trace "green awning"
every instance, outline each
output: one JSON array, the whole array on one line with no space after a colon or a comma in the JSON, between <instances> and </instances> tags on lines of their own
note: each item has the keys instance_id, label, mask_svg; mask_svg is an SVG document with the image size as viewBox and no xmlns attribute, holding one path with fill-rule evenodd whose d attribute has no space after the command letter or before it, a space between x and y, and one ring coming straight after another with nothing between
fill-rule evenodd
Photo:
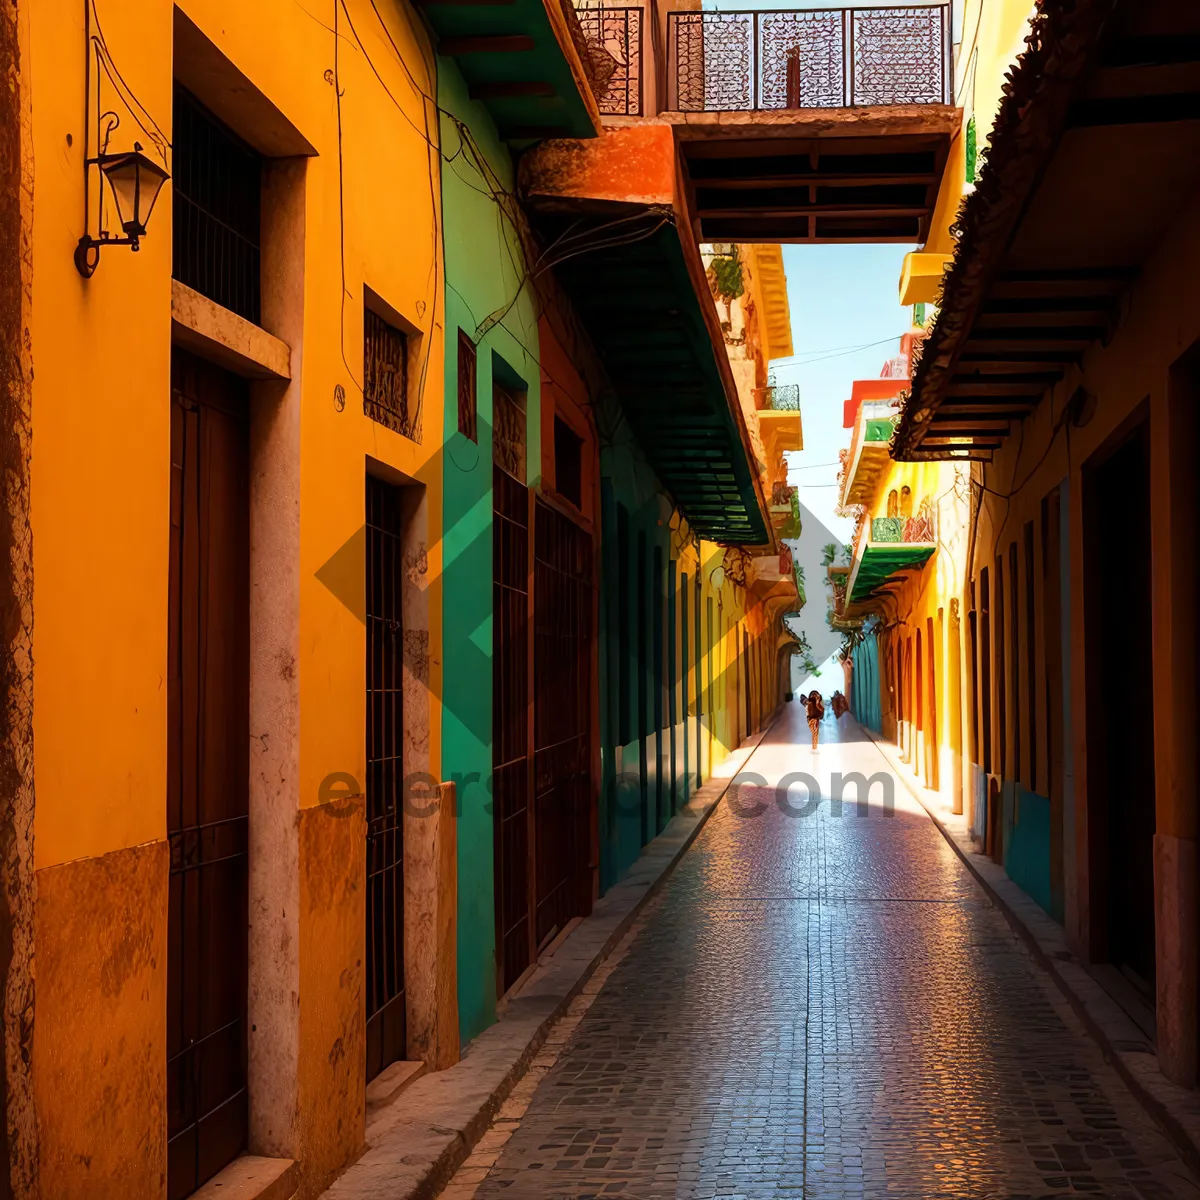
<instances>
[{"instance_id":1,"label":"green awning","mask_svg":"<svg viewBox=\"0 0 1200 1200\"><path fill-rule=\"evenodd\" d=\"M661 482L669 490L692 529L702 537L725 544L762 545L770 538L755 486L755 468L732 413L699 295L688 270L678 228L670 221L648 214L642 221L649 235L637 237L635 224L620 229L631 241L572 256L555 269L597 350L634 433ZM558 220L578 230L581 220L567 216Z\"/></svg>"},{"instance_id":2,"label":"green awning","mask_svg":"<svg viewBox=\"0 0 1200 1200\"><path fill-rule=\"evenodd\" d=\"M898 572L918 568L930 558L936 547L935 543L922 543L868 542L855 565L849 584L849 602L853 604L866 600L882 584Z\"/></svg>"}]
</instances>

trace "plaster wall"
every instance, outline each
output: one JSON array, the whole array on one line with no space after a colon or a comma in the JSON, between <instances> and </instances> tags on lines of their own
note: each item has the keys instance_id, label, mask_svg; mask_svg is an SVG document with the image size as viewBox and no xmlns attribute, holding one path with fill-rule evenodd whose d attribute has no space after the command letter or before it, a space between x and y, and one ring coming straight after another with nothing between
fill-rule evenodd
<instances>
[{"instance_id":1,"label":"plaster wall","mask_svg":"<svg viewBox=\"0 0 1200 1200\"><path fill-rule=\"evenodd\" d=\"M290 1101L256 1128L267 1151L301 1159L301 1196L312 1196L362 1144L362 796L331 799L323 782L335 772L365 783L365 634L353 568L339 586L316 576L361 530L367 456L422 488L428 512L420 589L428 594L429 616L419 651L428 668L423 766L440 774L441 571L442 281L437 220L437 126L432 117L428 44L412 12L350 0L338 35L284 0L237 6L222 0L184 0L181 10L271 104L281 120L315 150L298 174L284 274L290 301L276 310L264 302L263 325L291 346L292 386L284 404L292 425L262 432L254 469L272 529L292 528L256 601L275 608L274 657L255 666L265 727L246 731L270 759L271 786L252 788L252 825L270 809L286 837L279 854L294 866L259 893L282 906L275 947L251 941L264 984L256 1025L291 1029L274 1047ZM164 187L140 252L108 248L93 279L81 280L70 257L84 222L84 5L50 0L29 13L33 158L39 163L33 217L33 283L29 343L35 369L32 495L38 624L35 646L36 865L47 892L38 914L39 958L67 964L69 947L91 946L95 966L57 972L35 1017L34 1065L44 1165L59 1195L162 1194L155 1164L164 1142L165 1031L161 1017L133 1018L140 1005L164 1011L166 954L150 952L135 970L121 968L121 947L132 937L161 948L166 926L166 679L172 190ZM149 121L171 136L173 7L163 0L132 6L96 1L108 52ZM420 441L403 438L362 413L362 312L366 285L410 328L410 394L420 406ZM136 122L124 109L112 149L126 149Z\"/></svg>"},{"instance_id":2,"label":"plaster wall","mask_svg":"<svg viewBox=\"0 0 1200 1200\"><path fill-rule=\"evenodd\" d=\"M995 561L1031 519L1037 528L1042 498L1061 492L1064 527L1064 744L1057 749L1065 804L1063 832L1065 926L1071 946L1084 957L1104 957L1103 917L1096 900L1106 870L1099 814L1088 779L1088 661L1098 635L1086 604L1083 471L1138 418L1148 418L1151 444L1151 578L1134 584L1152 589L1154 662L1155 854L1155 912L1159 963L1157 1008L1160 1062L1171 1077L1187 1082L1195 1073L1196 983L1193 889L1197 811L1194 737L1178 736L1195 706L1194 588L1189 561L1179 553L1194 515L1194 463L1188 450L1195 389L1188 357L1200 337L1200 312L1192 283L1200 266L1200 227L1193 200L1184 206L1122 302L1122 317L1107 345L1094 345L1076 369L1054 388L979 476L987 485L978 522L976 567ZM1068 402L1080 387L1095 397L1094 410L1083 425L1062 417ZM1033 715L1033 734L1045 745L1045 713ZM1028 784L1028 761L1007 767ZM1029 714L1022 710L1022 746L1029 746ZM1022 627L1016 648L1025 654L1027 631Z\"/></svg>"},{"instance_id":3,"label":"plaster wall","mask_svg":"<svg viewBox=\"0 0 1200 1200\"><path fill-rule=\"evenodd\" d=\"M553 405L543 403L548 378L539 333L539 294L530 274L515 216L513 162L484 106L469 98L467 86L453 60L440 59L438 72L442 130L447 158L442 177L443 220L445 227L448 333L445 360L445 512L446 584L444 591L446 646L443 731L447 772L458 783L459 1007L462 1039L470 1039L494 1021L496 1000L493 825L490 798L492 762L492 389L498 373L510 387L518 380L525 397L527 482L532 489L553 484ZM474 442L458 431L457 398L460 330L475 344L478 436ZM585 464L594 483L595 469L585 453Z\"/></svg>"}]
</instances>

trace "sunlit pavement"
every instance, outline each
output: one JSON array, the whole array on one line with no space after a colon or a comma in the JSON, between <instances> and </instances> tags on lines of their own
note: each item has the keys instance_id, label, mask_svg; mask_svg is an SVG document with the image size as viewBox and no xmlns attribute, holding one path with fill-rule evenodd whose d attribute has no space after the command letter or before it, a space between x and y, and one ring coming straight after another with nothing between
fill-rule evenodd
<instances>
[{"instance_id":1,"label":"sunlit pavement","mask_svg":"<svg viewBox=\"0 0 1200 1200\"><path fill-rule=\"evenodd\" d=\"M855 804L852 786L837 816L828 801L833 772L889 772L886 760L849 717L824 720L821 749L812 752L801 706L793 703L744 768L768 781L723 802L641 920L563 1021L445 1197L602 1197L913 1197L1191 1197L1200 1195L1193 1180L919 805L897 779L891 816L877 781L868 813ZM778 780L797 771L815 776L826 799L813 805L801 780L779 801Z\"/></svg>"}]
</instances>

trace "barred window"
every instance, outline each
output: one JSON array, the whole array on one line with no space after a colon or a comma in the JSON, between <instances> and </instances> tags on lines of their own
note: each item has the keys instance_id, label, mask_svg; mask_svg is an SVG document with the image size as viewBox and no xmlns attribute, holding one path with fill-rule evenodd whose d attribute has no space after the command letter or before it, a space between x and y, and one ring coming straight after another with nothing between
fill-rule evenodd
<instances>
[{"instance_id":1,"label":"barred window","mask_svg":"<svg viewBox=\"0 0 1200 1200\"><path fill-rule=\"evenodd\" d=\"M578 508L582 509L582 439L556 414L554 421L555 485L558 493Z\"/></svg>"},{"instance_id":2,"label":"barred window","mask_svg":"<svg viewBox=\"0 0 1200 1200\"><path fill-rule=\"evenodd\" d=\"M460 329L458 335L458 367L457 380L458 424L459 432L473 441L478 441L477 421L476 368L476 346L468 334Z\"/></svg>"},{"instance_id":3,"label":"barred window","mask_svg":"<svg viewBox=\"0 0 1200 1200\"><path fill-rule=\"evenodd\" d=\"M174 96L173 277L208 298L256 324L260 322L260 209L262 158L199 104L188 92L176 84Z\"/></svg>"},{"instance_id":4,"label":"barred window","mask_svg":"<svg viewBox=\"0 0 1200 1200\"><path fill-rule=\"evenodd\" d=\"M497 383L493 385L493 462L521 482L525 483L526 465L526 420L524 396Z\"/></svg>"},{"instance_id":5,"label":"barred window","mask_svg":"<svg viewBox=\"0 0 1200 1200\"><path fill-rule=\"evenodd\" d=\"M408 338L404 332L392 325L369 308L364 308L364 413L370 418L415 441L420 441L420 432L410 414L407 389L408 377Z\"/></svg>"}]
</instances>

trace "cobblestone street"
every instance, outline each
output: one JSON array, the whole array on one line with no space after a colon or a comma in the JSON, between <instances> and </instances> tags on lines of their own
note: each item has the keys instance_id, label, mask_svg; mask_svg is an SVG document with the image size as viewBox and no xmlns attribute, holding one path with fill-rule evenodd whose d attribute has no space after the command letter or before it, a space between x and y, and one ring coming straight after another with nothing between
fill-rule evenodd
<instances>
[{"instance_id":1,"label":"cobblestone street","mask_svg":"<svg viewBox=\"0 0 1200 1200\"><path fill-rule=\"evenodd\" d=\"M776 803L775 785L787 772L810 772L828 797L832 773L887 771L887 762L847 715L840 733L827 715L818 752L809 750L801 705L792 704L746 765L770 784L723 802L652 903L564 1020L444 1195L452 1200L491 1197L759 1198L786 1197L1036 1198L1083 1195L1117 1198L1197 1196L1195 1182L923 810L897 780L894 813L886 816L877 784L868 816L858 811L851 787L839 816L826 800L806 816L804 783L789 788L790 815Z\"/></svg>"}]
</instances>

